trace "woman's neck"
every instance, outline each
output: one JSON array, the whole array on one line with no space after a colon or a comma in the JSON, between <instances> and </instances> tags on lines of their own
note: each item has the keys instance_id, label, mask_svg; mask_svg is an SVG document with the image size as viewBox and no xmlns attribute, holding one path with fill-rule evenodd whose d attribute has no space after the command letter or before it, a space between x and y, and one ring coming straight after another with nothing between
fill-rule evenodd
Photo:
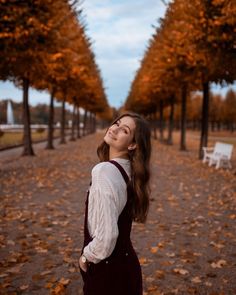
<instances>
[{"instance_id":1,"label":"woman's neck","mask_svg":"<svg viewBox=\"0 0 236 295\"><path fill-rule=\"evenodd\" d=\"M120 152L111 150L109 152L109 158L110 160L116 158L129 159L128 154L124 152Z\"/></svg>"}]
</instances>

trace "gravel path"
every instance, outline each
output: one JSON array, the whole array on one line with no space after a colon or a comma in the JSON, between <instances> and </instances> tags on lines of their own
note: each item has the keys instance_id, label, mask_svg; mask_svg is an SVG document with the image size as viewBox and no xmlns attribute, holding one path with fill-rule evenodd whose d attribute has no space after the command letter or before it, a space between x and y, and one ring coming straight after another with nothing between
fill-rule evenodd
<instances>
[{"instance_id":1,"label":"gravel path","mask_svg":"<svg viewBox=\"0 0 236 295\"><path fill-rule=\"evenodd\" d=\"M22 294L26 295L61 294L76 295L81 294L82 281L78 269L78 258L81 250L83 235L83 218L85 195L90 179L91 168L97 163L96 148L102 137L100 132L61 146L52 151L37 148L37 157L20 157L18 152L1 154L0 159L0 196L1 200L0 211L0 294ZM145 294L169 294L231 295L236 294L236 176L231 172L209 168L196 159L196 155L192 151L180 152L177 148L163 145L153 140L151 207L146 225L134 224L133 228L132 239L142 265Z\"/></svg>"}]
</instances>

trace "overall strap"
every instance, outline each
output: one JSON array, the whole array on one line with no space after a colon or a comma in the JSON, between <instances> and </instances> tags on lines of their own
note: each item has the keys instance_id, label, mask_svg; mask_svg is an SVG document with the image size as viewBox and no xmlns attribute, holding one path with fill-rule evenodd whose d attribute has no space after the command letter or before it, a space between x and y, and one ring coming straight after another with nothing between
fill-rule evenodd
<instances>
[{"instance_id":1,"label":"overall strap","mask_svg":"<svg viewBox=\"0 0 236 295\"><path fill-rule=\"evenodd\" d=\"M129 182L129 178L126 172L122 166L117 162L113 160L110 160L109 162L116 166L122 175L127 185Z\"/></svg>"}]
</instances>

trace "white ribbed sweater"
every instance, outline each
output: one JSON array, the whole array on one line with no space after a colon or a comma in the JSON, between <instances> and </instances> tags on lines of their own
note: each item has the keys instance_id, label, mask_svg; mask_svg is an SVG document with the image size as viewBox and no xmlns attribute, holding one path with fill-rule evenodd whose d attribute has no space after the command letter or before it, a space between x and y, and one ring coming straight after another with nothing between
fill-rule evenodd
<instances>
[{"instance_id":1,"label":"white ribbed sweater","mask_svg":"<svg viewBox=\"0 0 236 295\"><path fill-rule=\"evenodd\" d=\"M88 227L90 235L93 239L84 249L83 253L90 262L97 263L111 255L114 249L118 235L118 219L127 201L127 186L122 175L116 166L108 162L101 162L92 169L92 184L89 190L88 221ZM125 170L129 177L131 172L129 160L118 158L114 158L113 160L117 161Z\"/></svg>"}]
</instances>

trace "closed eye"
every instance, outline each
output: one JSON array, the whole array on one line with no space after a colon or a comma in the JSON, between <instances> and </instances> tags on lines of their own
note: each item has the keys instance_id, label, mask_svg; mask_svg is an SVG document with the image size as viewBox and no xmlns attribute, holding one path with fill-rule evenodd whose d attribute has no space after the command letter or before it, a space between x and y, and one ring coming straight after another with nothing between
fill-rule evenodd
<instances>
[{"instance_id":1,"label":"closed eye","mask_svg":"<svg viewBox=\"0 0 236 295\"><path fill-rule=\"evenodd\" d=\"M131 133L130 129L127 125L123 126L120 126L120 120L116 121L113 125L117 125L115 126L120 127L121 130L126 134Z\"/></svg>"},{"instance_id":2,"label":"closed eye","mask_svg":"<svg viewBox=\"0 0 236 295\"><path fill-rule=\"evenodd\" d=\"M126 135L127 133L128 135L128 132L126 128L122 128L122 129Z\"/></svg>"}]
</instances>

